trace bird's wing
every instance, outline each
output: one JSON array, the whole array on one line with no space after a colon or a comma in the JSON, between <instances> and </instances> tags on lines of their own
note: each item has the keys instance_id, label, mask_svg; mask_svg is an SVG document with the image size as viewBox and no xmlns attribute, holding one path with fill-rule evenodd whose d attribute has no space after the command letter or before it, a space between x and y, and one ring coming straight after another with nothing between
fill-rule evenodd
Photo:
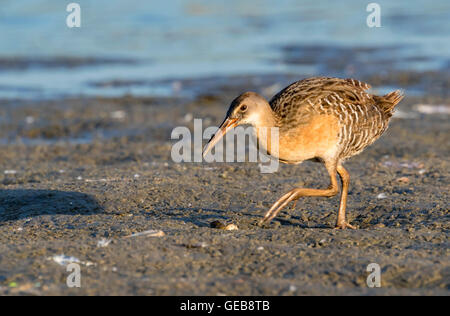
<instances>
[{"instance_id":1,"label":"bird's wing","mask_svg":"<svg viewBox=\"0 0 450 316\"><path fill-rule=\"evenodd\" d=\"M365 103L371 103L373 97L365 91L371 88L369 84L353 79L345 79L326 77L314 77L295 82L281 91L271 99L270 104L275 113L279 116L282 121L291 120L295 120L299 122L303 120L307 120L310 115L316 113L322 114L331 113L340 110L340 106L349 104L355 106Z\"/></svg>"}]
</instances>

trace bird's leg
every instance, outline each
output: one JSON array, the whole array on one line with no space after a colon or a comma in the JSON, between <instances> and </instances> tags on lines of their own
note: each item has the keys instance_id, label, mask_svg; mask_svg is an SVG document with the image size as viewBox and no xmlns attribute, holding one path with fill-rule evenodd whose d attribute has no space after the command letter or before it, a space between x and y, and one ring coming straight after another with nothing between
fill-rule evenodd
<instances>
[{"instance_id":1,"label":"bird's leg","mask_svg":"<svg viewBox=\"0 0 450 316\"><path fill-rule=\"evenodd\" d=\"M339 209L338 211L338 215L335 229L344 229L348 228L352 229L356 229L357 228L353 226L346 222L345 216L346 206L348 191L350 177L348 173L341 164L337 166L337 171L341 179L342 186L342 190Z\"/></svg>"},{"instance_id":2,"label":"bird's leg","mask_svg":"<svg viewBox=\"0 0 450 316\"><path fill-rule=\"evenodd\" d=\"M289 203L298 199L305 196L317 196L330 197L336 195L338 192L338 186L336 178L336 163L330 164L326 163L326 167L330 177L331 185L326 189L321 189L299 188L294 189L282 196L279 200L275 202L259 223L262 224L269 223L272 219L276 217L279 212Z\"/></svg>"}]
</instances>

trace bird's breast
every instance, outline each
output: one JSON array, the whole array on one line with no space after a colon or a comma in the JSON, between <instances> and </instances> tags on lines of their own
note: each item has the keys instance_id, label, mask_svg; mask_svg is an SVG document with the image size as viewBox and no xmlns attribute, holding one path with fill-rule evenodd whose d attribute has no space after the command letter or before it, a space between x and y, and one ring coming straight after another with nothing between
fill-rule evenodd
<instances>
[{"instance_id":1,"label":"bird's breast","mask_svg":"<svg viewBox=\"0 0 450 316\"><path fill-rule=\"evenodd\" d=\"M256 128L259 144L268 153L286 163L297 163L314 158L326 158L337 154L339 141L338 137L339 133L339 126L338 119L332 115L317 115L312 117L306 122L289 126L283 125L279 126L277 132L272 131L268 132L266 128Z\"/></svg>"}]
</instances>

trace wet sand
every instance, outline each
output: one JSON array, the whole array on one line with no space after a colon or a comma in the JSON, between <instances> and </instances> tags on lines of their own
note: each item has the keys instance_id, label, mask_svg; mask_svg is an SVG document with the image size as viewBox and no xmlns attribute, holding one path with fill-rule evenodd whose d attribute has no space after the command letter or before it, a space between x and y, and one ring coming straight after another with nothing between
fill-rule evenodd
<instances>
[{"instance_id":1,"label":"wet sand","mask_svg":"<svg viewBox=\"0 0 450 316\"><path fill-rule=\"evenodd\" d=\"M306 198L299 201L295 210L286 209L266 228L257 227L256 223L275 200L295 186L324 187L328 185L326 173L322 165L310 162L299 165L282 165L276 174L261 174L255 163L173 163L170 157L172 129L177 126L193 126L192 118L203 118L204 127L220 123L230 101L244 89L265 88L268 95L281 81L275 76L261 81L241 77L236 85L223 85L188 100L176 98L85 98L53 101L3 101L1 106L0 145L0 294L81 295L291 295L313 294L424 295L450 295L449 220L448 194L450 187L449 134L448 114L424 114L415 110L417 104L448 105L450 100L446 94L407 97L399 106L400 114L392 120L389 131L365 152L345 163L351 176L348 210L348 220L361 229L353 231L333 231L339 198ZM66 267L53 260L64 254L79 259L81 267L81 288L68 288ZM371 289L366 286L367 265L377 262L381 268L381 288ZM217 220L238 225L239 230L229 231L210 228L210 223ZM165 236L127 236L149 230L163 231Z\"/></svg>"}]
</instances>

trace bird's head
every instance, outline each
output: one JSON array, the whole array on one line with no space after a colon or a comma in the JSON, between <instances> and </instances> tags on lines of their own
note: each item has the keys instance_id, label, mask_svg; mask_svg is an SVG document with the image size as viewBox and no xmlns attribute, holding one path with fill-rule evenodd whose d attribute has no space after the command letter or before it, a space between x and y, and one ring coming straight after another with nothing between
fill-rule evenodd
<instances>
[{"instance_id":1,"label":"bird's head","mask_svg":"<svg viewBox=\"0 0 450 316\"><path fill-rule=\"evenodd\" d=\"M203 152L204 157L214 146L228 131L241 124L250 124L254 126L259 126L264 119L264 115L267 115L267 111L270 110L270 106L265 98L254 92L246 92L233 100L229 108L225 119L214 136L210 139Z\"/></svg>"}]
</instances>

